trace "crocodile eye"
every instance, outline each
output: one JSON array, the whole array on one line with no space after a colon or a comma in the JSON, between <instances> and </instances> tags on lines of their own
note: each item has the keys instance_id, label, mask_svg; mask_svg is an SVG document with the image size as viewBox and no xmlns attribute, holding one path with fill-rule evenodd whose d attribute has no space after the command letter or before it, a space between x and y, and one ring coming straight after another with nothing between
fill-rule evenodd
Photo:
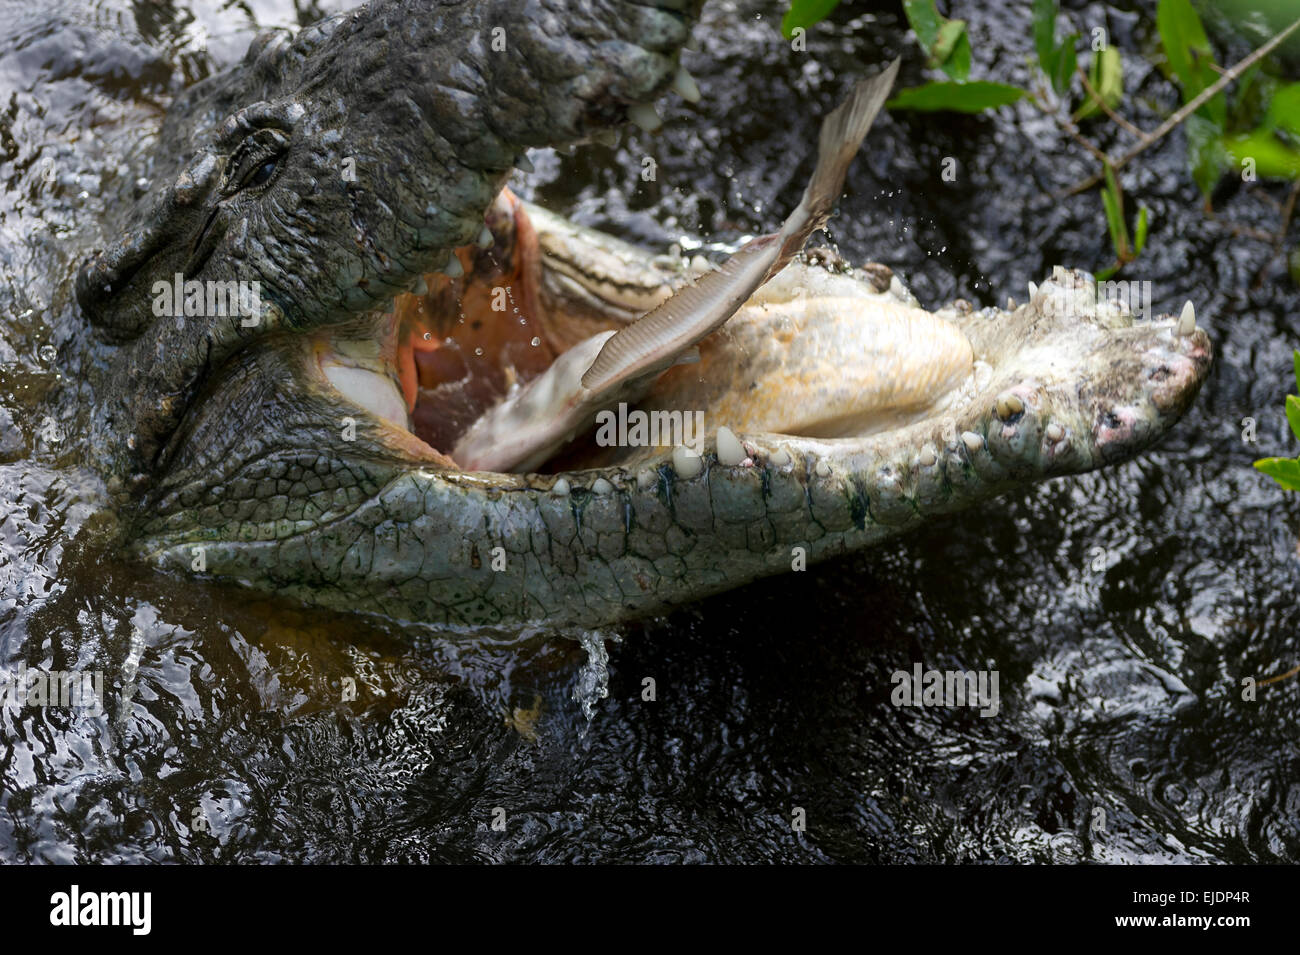
<instances>
[{"instance_id":1,"label":"crocodile eye","mask_svg":"<svg viewBox=\"0 0 1300 955\"><path fill-rule=\"evenodd\" d=\"M278 129L267 128L258 131L243 141L230 158L227 176L223 190L224 196L231 196L243 190L260 189L268 185L276 176L280 163L289 147L288 137Z\"/></svg>"},{"instance_id":2,"label":"crocodile eye","mask_svg":"<svg viewBox=\"0 0 1300 955\"><path fill-rule=\"evenodd\" d=\"M245 184L246 186L255 187L261 186L270 181L276 171L277 165L277 160L273 159L267 161L262 164L254 171Z\"/></svg>"}]
</instances>

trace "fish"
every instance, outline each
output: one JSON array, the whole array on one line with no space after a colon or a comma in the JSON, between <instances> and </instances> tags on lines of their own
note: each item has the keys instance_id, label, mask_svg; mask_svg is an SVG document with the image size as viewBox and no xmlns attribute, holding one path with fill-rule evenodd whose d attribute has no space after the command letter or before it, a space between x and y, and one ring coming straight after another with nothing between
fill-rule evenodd
<instances>
[{"instance_id":1,"label":"fish","mask_svg":"<svg viewBox=\"0 0 1300 955\"><path fill-rule=\"evenodd\" d=\"M531 471L542 465L602 411L642 397L658 375L683 360L690 361L697 343L723 326L764 285L798 256L813 233L825 226L842 192L848 170L896 80L900 60L895 59L875 76L857 81L849 96L825 118L819 131L817 164L799 202L778 231L752 238L717 268L691 281L630 325L589 337L561 355L544 373L511 391L461 436L449 455L458 466L471 471Z\"/></svg>"}]
</instances>

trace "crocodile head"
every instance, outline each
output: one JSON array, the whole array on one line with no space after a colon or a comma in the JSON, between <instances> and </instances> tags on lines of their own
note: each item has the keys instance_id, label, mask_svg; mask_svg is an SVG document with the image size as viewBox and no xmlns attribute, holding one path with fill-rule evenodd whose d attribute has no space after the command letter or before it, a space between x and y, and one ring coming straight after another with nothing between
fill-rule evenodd
<instances>
[{"instance_id":1,"label":"crocodile head","mask_svg":"<svg viewBox=\"0 0 1300 955\"><path fill-rule=\"evenodd\" d=\"M577 228L500 192L506 173L523 147L583 139L680 78L674 58L695 5L574 2L399 3L394 0L254 48L240 69L197 86L172 109L150 176L168 186L134 213L121 244L97 257L78 278L82 307L118 349L105 368L110 399L95 436L104 467L130 499L133 552L174 572L211 574L319 604L444 624L601 623L658 611L815 559L848 552L1034 480L1086 471L1134 455L1165 433L1188 406L1209 368L1210 344L1191 316L1138 321L1081 274L1058 269L1019 309L923 311L881 268L850 270L801 261L787 268L699 349L698 361L669 369L636 410L703 423L703 434L607 442L582 433L534 474L467 472L447 456L458 435L517 382L537 376L595 333L622 325L659 302L701 265L665 259ZM191 282L256 282L256 306L228 316L155 314L158 296ZM505 50L491 48L496 28L506 31Z\"/></svg>"},{"instance_id":2,"label":"crocodile head","mask_svg":"<svg viewBox=\"0 0 1300 955\"><path fill-rule=\"evenodd\" d=\"M172 104L146 170L149 194L128 211L119 242L95 256L77 277L76 292L83 311L105 337L121 346L103 391L109 395L94 444L108 472L152 480L197 392L244 349L329 328L339 336L367 335L371 315L432 270L456 268L453 250L480 236L486 210L527 147L574 143L642 111L678 74L677 55L702 0L379 0L291 35L273 30L261 35L238 66L192 87Z\"/></svg>"}]
</instances>

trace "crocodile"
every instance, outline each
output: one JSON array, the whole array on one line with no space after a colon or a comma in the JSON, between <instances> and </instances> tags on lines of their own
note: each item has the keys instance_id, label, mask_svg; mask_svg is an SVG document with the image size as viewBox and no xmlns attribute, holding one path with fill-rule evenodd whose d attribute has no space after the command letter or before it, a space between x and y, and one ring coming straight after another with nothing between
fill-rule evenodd
<instances>
[{"instance_id":1,"label":"crocodile","mask_svg":"<svg viewBox=\"0 0 1300 955\"><path fill-rule=\"evenodd\" d=\"M79 448L115 503L127 552L164 572L218 578L312 604L452 627L544 623L590 627L658 613L761 578L867 547L1029 483L1120 463L1153 445L1187 410L1211 365L1211 345L1189 305L1180 316L1142 317L1101 293L1087 273L1057 268L1017 307L924 309L888 269L813 250L768 281L727 322L655 379L634 408L620 406L620 440L603 440L595 421L524 472L467 466L455 449L478 420L596 337L626 327L711 271L711 263L667 250L647 250L568 222L516 197L503 187L533 147L581 144L626 121L655 126L654 99L671 89L689 99L699 94L678 60L702 0L376 0L297 32L270 31L257 37L240 64L192 85L173 101L138 171L149 187L113 212L116 239L95 250L76 276L75 295L95 354L79 367L95 404ZM634 437L638 422L684 423L702 421L698 433Z\"/></svg>"}]
</instances>

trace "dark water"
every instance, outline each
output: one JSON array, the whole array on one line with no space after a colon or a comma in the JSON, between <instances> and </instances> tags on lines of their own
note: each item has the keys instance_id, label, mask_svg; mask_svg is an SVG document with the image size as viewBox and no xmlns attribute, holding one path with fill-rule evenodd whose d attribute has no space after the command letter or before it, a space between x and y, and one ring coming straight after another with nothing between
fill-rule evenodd
<instances>
[{"instance_id":1,"label":"dark water","mask_svg":"<svg viewBox=\"0 0 1300 955\"><path fill-rule=\"evenodd\" d=\"M1296 503L1250 469L1254 457L1296 451L1280 417L1300 315L1300 292L1277 259L1256 281L1271 249L1232 226L1276 229L1282 185L1224 187L1209 218L1184 168L1181 131L1125 171L1124 187L1153 210L1150 247L1126 277L1152 282L1157 309L1175 312L1188 297L1216 342L1218 362L1193 411L1159 449L1120 469L1024 490L872 552L757 585L615 634L480 634L472 639L294 606L225 587L160 576L121 561L94 481L79 474L77 391L77 317L66 279L137 172L131 162L175 86L232 60L258 25L307 22L344 2L197 0L134 4L100 0L61 7L0 3L0 173L6 181L0 247L0 668L104 669L111 703L106 718L58 708L0 708L0 861L417 861L1300 861L1300 679L1277 681L1243 702L1241 678L1278 675L1300 664ZM668 100L663 134L624 133L618 147L535 157L538 171L519 189L585 222L657 245L684 234L723 241L777 225L803 183L817 121L865 65L902 51L907 84L921 81L918 55L890 8L848 4L795 55L778 35L771 5L713 3L686 59L707 97L699 108ZM1036 107L1021 104L992 118L891 115L874 129L831 232L846 257L893 265L928 305L957 296L998 304L1059 264L1101 269L1110 251L1097 194L1051 198L1093 168ZM1123 56L1132 119L1150 129L1177 104L1177 91L1151 67L1154 4L1068 4L1078 27L1105 24ZM1000 671L1000 712L892 707L890 674L917 664ZM1030 83L1028 4L955 4L972 25L977 76ZM958 183L940 183L940 162L957 158ZM656 182L640 181L644 155L659 163ZM1257 419L1258 444L1242 442L1244 417ZM1128 142L1099 128L1101 143L1120 152ZM344 678L356 680L357 700L340 702ZM1229 42L1224 62L1248 52Z\"/></svg>"}]
</instances>

